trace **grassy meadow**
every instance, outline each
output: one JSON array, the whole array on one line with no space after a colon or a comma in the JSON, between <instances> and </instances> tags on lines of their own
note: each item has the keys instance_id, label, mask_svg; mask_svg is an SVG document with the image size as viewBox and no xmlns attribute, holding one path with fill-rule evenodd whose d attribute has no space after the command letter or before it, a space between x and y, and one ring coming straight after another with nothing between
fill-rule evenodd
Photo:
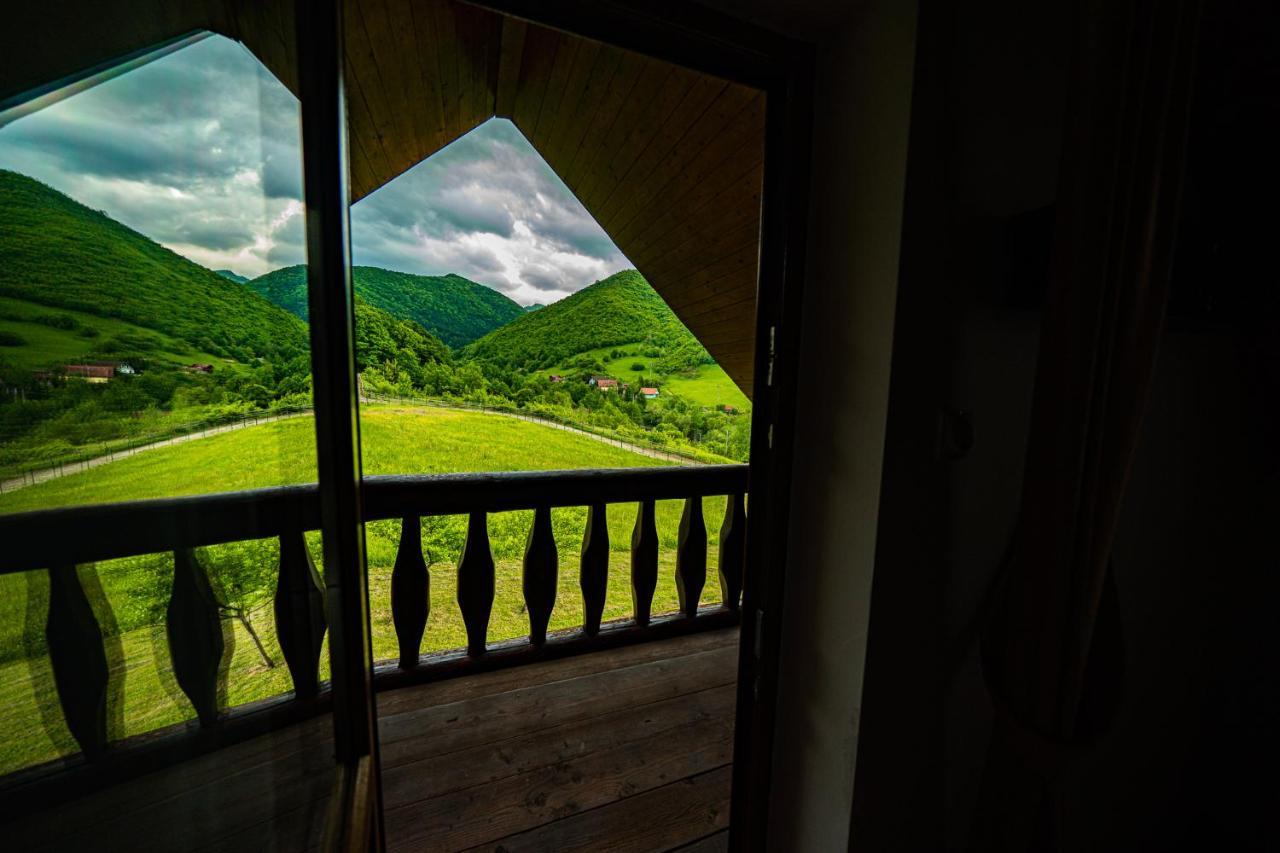
<instances>
[{"instance_id":1,"label":"grassy meadow","mask_svg":"<svg viewBox=\"0 0 1280 853\"><path fill-rule=\"evenodd\" d=\"M751 412L751 402L718 364L703 364L692 370L660 376L657 369L659 359L647 357L643 354L646 348L645 343L633 343L618 346L600 347L575 354L574 360L585 356L599 360L606 374L635 385L641 377L659 379L662 393L673 393L701 406L712 408L724 405L734 406L741 413ZM548 375L569 373L572 369L565 363L538 373ZM613 359L611 354L617 350L627 354ZM633 370L636 364L643 365L643 370Z\"/></svg>"},{"instance_id":2,"label":"grassy meadow","mask_svg":"<svg viewBox=\"0 0 1280 853\"><path fill-rule=\"evenodd\" d=\"M0 514L47 507L242 489L315 480L313 427L310 418L294 418L146 452L107 465L0 496ZM629 467L666 464L571 433L498 416L439 410L372 407L362 411L362 446L365 474ZM172 571L171 555L150 555L80 568L87 589L101 589L94 599L112 663L111 733L121 738L194 717L170 673L162 618ZM49 581L42 571L0 578L0 774L77 751L61 719L43 640ZM224 662L228 669L226 703L233 705L289 691L289 676L275 641L271 599L279 546L272 540L200 549L217 587L222 572L238 577L246 564L260 571L238 587L271 665L263 659L242 623L225 622L232 644ZM422 650L449 650L465 645L465 631L456 607L455 568L465 533L465 517L423 519L423 543L431 565L431 610ZM490 642L521 636L528 631L521 595L521 559L531 511L490 515L489 530L497 571L497 594L488 634ZM398 652L390 615L390 575L399 537L400 521L369 523L367 545L374 654L376 659L394 659ZM576 566L587 509L574 507L552 510L560 560L560 584L551 629L570 628L581 624L582 608ZM612 552L606 620L630 614L629 543L636 505L622 504L609 507L609 529ZM681 503L659 503L660 577L654 612L675 611L674 554ZM703 502L710 543L708 580L703 602L720 600L715 570L717 534L724 509L723 496ZM318 533L308 537L317 566L322 565Z\"/></svg>"}]
</instances>

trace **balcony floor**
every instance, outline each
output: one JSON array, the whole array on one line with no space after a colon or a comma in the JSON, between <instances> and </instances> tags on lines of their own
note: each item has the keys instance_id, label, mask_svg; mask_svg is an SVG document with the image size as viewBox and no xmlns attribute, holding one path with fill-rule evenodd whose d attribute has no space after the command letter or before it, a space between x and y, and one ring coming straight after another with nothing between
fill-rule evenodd
<instances>
[{"instance_id":1,"label":"balcony floor","mask_svg":"<svg viewBox=\"0 0 1280 853\"><path fill-rule=\"evenodd\" d=\"M667 851L702 840L710 851L725 840L712 837L727 827L737 655L737 630L723 630L528 666L384 694L379 701L387 850L598 851Z\"/></svg>"},{"instance_id":2,"label":"balcony floor","mask_svg":"<svg viewBox=\"0 0 1280 853\"><path fill-rule=\"evenodd\" d=\"M379 696L387 850L394 851L681 851L701 853L726 849L738 632L729 628L385 692ZM312 849L319 841L333 766L328 716L223 749L2 828L22 849L167 850L249 851Z\"/></svg>"}]
</instances>

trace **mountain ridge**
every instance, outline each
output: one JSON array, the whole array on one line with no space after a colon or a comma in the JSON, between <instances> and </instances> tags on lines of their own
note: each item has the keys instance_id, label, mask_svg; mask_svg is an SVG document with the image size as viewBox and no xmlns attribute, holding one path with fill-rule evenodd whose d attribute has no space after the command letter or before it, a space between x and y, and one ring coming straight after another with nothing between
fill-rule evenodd
<instances>
[{"instance_id":1,"label":"mountain ridge","mask_svg":"<svg viewBox=\"0 0 1280 853\"><path fill-rule=\"evenodd\" d=\"M426 276L369 266L356 266L351 269L355 294L366 303L399 318L412 320L450 347L462 346L496 329L524 313L524 308L496 290L453 273L440 276ZM307 314L305 265L296 265L276 270L246 282L246 286L273 303L305 321Z\"/></svg>"},{"instance_id":2,"label":"mountain ridge","mask_svg":"<svg viewBox=\"0 0 1280 853\"><path fill-rule=\"evenodd\" d=\"M290 357L307 348L306 327L291 315L224 276L195 263L108 216L31 177L0 168L0 294L36 304L117 319L180 339L198 350L248 363L259 357Z\"/></svg>"},{"instance_id":3,"label":"mountain ridge","mask_svg":"<svg viewBox=\"0 0 1280 853\"><path fill-rule=\"evenodd\" d=\"M690 358L700 359L706 352L661 297L635 269L618 272L550 305L523 313L512 321L464 347L460 352L461 357L513 368L540 369L550 367L580 353L599 348L636 343L646 343L667 353L690 353Z\"/></svg>"}]
</instances>

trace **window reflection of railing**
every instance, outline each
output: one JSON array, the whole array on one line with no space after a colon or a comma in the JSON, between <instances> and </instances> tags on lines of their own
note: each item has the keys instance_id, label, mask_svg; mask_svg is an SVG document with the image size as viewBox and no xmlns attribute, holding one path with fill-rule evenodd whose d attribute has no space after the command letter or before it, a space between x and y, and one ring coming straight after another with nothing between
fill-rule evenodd
<instances>
[{"instance_id":1,"label":"window reflection of railing","mask_svg":"<svg viewBox=\"0 0 1280 853\"><path fill-rule=\"evenodd\" d=\"M0 574L44 570L49 576L49 606L45 624L48 653L62 714L88 769L104 764L121 764L136 773L325 711L329 703L327 685L320 681L320 655L326 627L323 586L303 536L319 527L319 492L313 484L190 497L36 511L0 517ZM375 667L374 684L379 690L737 623L744 560L747 465L371 477L364 481L365 516L369 520L403 519L391 584L392 614L400 660ZM108 743L108 666L102 632L75 566L96 561L172 551L175 575L164 621L173 677L195 712L199 724L117 745ZM219 674L225 651L219 605L197 547L278 537L280 560L274 600L275 629L295 693L227 711L219 707ZM466 652L420 655L428 611L428 566L422 555L420 518L447 515L468 515L468 533L457 564L457 600L468 639ZM486 515L513 510L534 511L523 560L522 591L530 627L527 639L489 644L486 635L495 595L495 564L490 551ZM561 563L551 526L552 507L586 506L588 510L579 563L584 619L580 629L548 634ZM609 570L608 505L638 503L630 551L631 620L602 624ZM676 550L675 577L680 613L651 615L659 563L655 501L684 499ZM719 541L720 605L700 606L707 568L707 533L701 498L728 495Z\"/></svg>"}]
</instances>

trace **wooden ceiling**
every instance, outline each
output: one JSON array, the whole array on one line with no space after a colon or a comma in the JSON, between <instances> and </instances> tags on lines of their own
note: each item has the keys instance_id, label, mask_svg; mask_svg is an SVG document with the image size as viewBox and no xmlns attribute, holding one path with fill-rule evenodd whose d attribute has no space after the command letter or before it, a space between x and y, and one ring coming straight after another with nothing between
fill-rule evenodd
<instances>
[{"instance_id":1,"label":"wooden ceiling","mask_svg":"<svg viewBox=\"0 0 1280 853\"><path fill-rule=\"evenodd\" d=\"M347 74L352 198L357 201L496 114L511 119L616 243L747 395L751 395L764 127L764 95L760 91L606 45L449 0L349 0L346 4ZM112 39L130 39L137 44L115 46L113 57L195 28L210 29L241 41L292 90L297 92L292 1L205 0L188 6L155 0L132 0L137 12L112 18L139 22L124 36L107 24ZM100 37L77 53L74 40L60 34L62 56L30 57L46 74L61 62L66 69L36 80L50 80L84 66L88 57L106 50ZM86 16L66 16L65 26L83 28Z\"/></svg>"}]
</instances>

